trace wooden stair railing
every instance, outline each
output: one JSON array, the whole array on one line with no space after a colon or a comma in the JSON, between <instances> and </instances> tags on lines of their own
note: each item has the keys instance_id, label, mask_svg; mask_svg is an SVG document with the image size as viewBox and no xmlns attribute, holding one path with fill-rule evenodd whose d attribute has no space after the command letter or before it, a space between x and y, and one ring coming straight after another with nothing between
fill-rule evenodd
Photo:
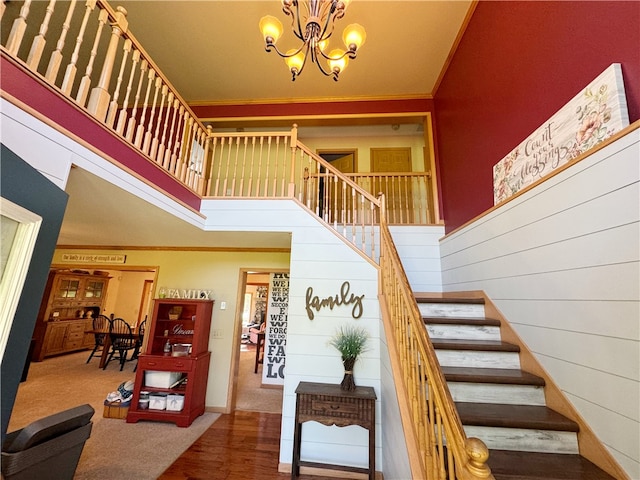
<instances>
[{"instance_id":1,"label":"wooden stair railing","mask_svg":"<svg viewBox=\"0 0 640 480\"><path fill-rule=\"evenodd\" d=\"M383 322L388 342L402 420L406 437L412 478L437 479L494 479L487 464L489 453L483 442L476 438L467 438L432 345L429 339L421 316L385 219L384 197L382 197L380 232L381 253L380 258L380 293Z\"/></svg>"},{"instance_id":2,"label":"wooden stair railing","mask_svg":"<svg viewBox=\"0 0 640 480\"><path fill-rule=\"evenodd\" d=\"M104 0L92 0L64 2L27 0L7 2L3 0L0 12L3 30L10 32L2 47L2 51L60 94L80 107L148 159L196 193L202 194L204 189L203 160L208 132L128 29L125 9L121 7L114 9ZM67 38L68 32L77 32L75 39Z\"/></svg>"},{"instance_id":3,"label":"wooden stair railing","mask_svg":"<svg viewBox=\"0 0 640 480\"><path fill-rule=\"evenodd\" d=\"M210 198L250 198L255 199L278 198L293 198L318 217L360 252L376 263L378 254L377 225L379 221L380 204L376 198L320 157L311 151L297 139L297 127L295 124L290 132L224 133L210 132L205 145L204 162L207 166L204 196Z\"/></svg>"},{"instance_id":4,"label":"wooden stair railing","mask_svg":"<svg viewBox=\"0 0 640 480\"><path fill-rule=\"evenodd\" d=\"M377 264L376 226L379 216L379 204L377 199L312 152L297 140L296 126L290 132L257 134L245 133L218 134L203 125L158 68L129 30L124 7L112 8L105 0L89 0L63 3L26 1L1 2L0 14L3 30L10 31L1 51L40 81L90 115L143 156L201 197L226 198L294 198L318 216L360 252ZM69 31L78 32L74 43L66 39Z\"/></svg>"}]
</instances>

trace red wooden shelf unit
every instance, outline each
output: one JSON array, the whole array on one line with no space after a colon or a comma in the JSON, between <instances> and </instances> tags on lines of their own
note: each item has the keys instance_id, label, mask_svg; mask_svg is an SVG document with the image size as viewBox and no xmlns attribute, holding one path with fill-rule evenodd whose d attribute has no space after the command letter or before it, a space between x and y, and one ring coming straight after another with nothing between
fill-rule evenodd
<instances>
[{"instance_id":1,"label":"red wooden shelf unit","mask_svg":"<svg viewBox=\"0 0 640 480\"><path fill-rule=\"evenodd\" d=\"M126 421L130 423L146 420L172 422L181 427L187 427L200 415L204 414L210 357L208 349L209 337L214 300L165 299L154 299L154 309L147 335L145 353L139 356L134 391ZM141 401L141 392L144 398L148 392L153 401L149 402ZM173 352L165 352L167 342L173 346ZM166 396L167 402L155 402ZM172 404L176 399L181 400L176 404ZM180 348L183 352L177 353Z\"/></svg>"}]
</instances>

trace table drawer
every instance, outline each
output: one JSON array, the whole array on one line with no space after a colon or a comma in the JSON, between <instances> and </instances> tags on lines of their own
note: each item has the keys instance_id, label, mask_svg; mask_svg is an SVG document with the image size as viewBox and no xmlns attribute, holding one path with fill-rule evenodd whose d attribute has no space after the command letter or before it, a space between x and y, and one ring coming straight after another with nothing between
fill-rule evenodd
<instances>
[{"instance_id":1,"label":"table drawer","mask_svg":"<svg viewBox=\"0 0 640 480\"><path fill-rule=\"evenodd\" d=\"M336 419L344 421L349 420L367 421L371 419L371 401L359 398L338 398L330 396L318 395L299 395L299 412L301 416L311 416Z\"/></svg>"},{"instance_id":2,"label":"table drawer","mask_svg":"<svg viewBox=\"0 0 640 480\"><path fill-rule=\"evenodd\" d=\"M328 400L318 399L312 399L311 404L311 412L315 414L332 415L334 414L341 417L352 415L357 415L359 411L359 405L355 403L351 403L345 404L345 403Z\"/></svg>"}]
</instances>

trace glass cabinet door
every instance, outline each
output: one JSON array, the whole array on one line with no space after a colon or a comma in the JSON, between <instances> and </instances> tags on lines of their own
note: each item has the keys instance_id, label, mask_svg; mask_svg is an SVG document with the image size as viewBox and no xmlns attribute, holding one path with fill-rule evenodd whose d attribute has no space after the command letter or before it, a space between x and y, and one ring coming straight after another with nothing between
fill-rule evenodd
<instances>
[{"instance_id":1,"label":"glass cabinet door","mask_svg":"<svg viewBox=\"0 0 640 480\"><path fill-rule=\"evenodd\" d=\"M84 292L84 297L88 299L98 299L102 298L105 284L104 280L89 280L86 284Z\"/></svg>"},{"instance_id":2,"label":"glass cabinet door","mask_svg":"<svg viewBox=\"0 0 640 480\"><path fill-rule=\"evenodd\" d=\"M79 294L80 281L76 279L61 278L59 283L59 287L57 293L57 298L68 299L73 299L78 298Z\"/></svg>"}]
</instances>

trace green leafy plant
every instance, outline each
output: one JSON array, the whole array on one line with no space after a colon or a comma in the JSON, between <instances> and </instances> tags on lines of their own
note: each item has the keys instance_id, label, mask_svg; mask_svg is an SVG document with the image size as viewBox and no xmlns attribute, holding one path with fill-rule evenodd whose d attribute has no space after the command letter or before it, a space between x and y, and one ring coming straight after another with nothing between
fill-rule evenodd
<instances>
[{"instance_id":1,"label":"green leafy plant","mask_svg":"<svg viewBox=\"0 0 640 480\"><path fill-rule=\"evenodd\" d=\"M368 333L365 329L352 326L345 326L340 328L338 332L330 339L329 344L337 349L341 355L344 368L344 377L341 383L342 390L355 390L356 387L353 375L353 367L358 356L366 350L365 347L369 337Z\"/></svg>"},{"instance_id":2,"label":"green leafy plant","mask_svg":"<svg viewBox=\"0 0 640 480\"><path fill-rule=\"evenodd\" d=\"M363 328L352 326L345 326L340 328L336 334L330 339L329 344L337 349L341 354L343 360L348 359L355 359L362 353L367 350L365 348L369 336L368 332Z\"/></svg>"}]
</instances>

